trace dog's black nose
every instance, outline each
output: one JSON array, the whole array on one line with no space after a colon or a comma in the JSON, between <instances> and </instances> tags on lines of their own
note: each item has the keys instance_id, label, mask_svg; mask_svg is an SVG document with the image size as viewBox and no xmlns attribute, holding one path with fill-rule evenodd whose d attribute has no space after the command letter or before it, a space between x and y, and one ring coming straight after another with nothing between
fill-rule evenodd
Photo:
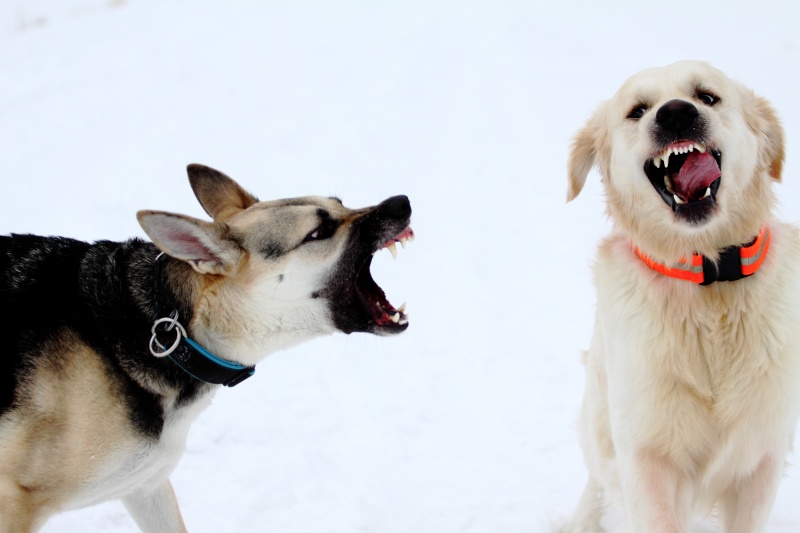
<instances>
[{"instance_id":1,"label":"dog's black nose","mask_svg":"<svg viewBox=\"0 0 800 533\"><path fill-rule=\"evenodd\" d=\"M411 213L411 207L408 197L404 195L397 195L389 198L381 203L378 207L378 211L388 217L399 219L405 219L410 217Z\"/></svg>"},{"instance_id":2,"label":"dog's black nose","mask_svg":"<svg viewBox=\"0 0 800 533\"><path fill-rule=\"evenodd\" d=\"M689 137L691 133L695 133L698 125L699 110L691 103L683 100L673 99L661 106L656 113L656 123L663 131L673 133L682 138Z\"/></svg>"}]
</instances>

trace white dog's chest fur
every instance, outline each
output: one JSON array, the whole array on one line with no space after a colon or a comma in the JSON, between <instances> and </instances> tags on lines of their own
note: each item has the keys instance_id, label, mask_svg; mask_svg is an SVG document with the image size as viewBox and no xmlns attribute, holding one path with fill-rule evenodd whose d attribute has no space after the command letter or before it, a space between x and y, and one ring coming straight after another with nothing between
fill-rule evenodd
<instances>
[{"instance_id":1,"label":"white dog's chest fur","mask_svg":"<svg viewBox=\"0 0 800 533\"><path fill-rule=\"evenodd\" d=\"M611 237L601 246L596 266L599 310L596 333L587 363L591 377L598 378L601 392L605 388L612 443L619 453L653 453L679 464L688 483L707 492L724 487L741 473L751 471L767 450L790 438L798 415L798 385L800 381L800 273L800 246L795 229L774 224L771 252L762 269L750 278L736 282L723 282L704 287L687 282L665 278L646 267L631 251L629 241Z\"/></svg>"}]
</instances>

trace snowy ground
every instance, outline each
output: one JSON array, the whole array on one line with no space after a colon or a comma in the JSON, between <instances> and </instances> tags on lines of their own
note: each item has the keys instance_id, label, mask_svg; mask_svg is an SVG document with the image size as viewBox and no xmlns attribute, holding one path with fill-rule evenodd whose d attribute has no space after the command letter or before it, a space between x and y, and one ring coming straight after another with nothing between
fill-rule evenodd
<instances>
[{"instance_id":1,"label":"snowy ground","mask_svg":"<svg viewBox=\"0 0 800 533\"><path fill-rule=\"evenodd\" d=\"M204 216L185 180L185 164L197 161L225 171L263 199L310 194L338 195L351 207L371 205L395 193L410 196L417 239L393 263L388 253L377 258L373 272L395 305L408 300L412 327L398 338L335 335L265 359L253 380L219 394L191 431L186 454L172 476L190 532L279 532L504 533L549 531L571 514L585 479L574 423L584 382L577 354L588 345L595 305L589 266L597 239L608 230L596 174L578 201L565 205L565 165L568 142L596 105L634 71L687 58L706 59L770 99L783 116L789 141L784 184L779 186L783 217L799 222L800 61L799 8L794 2L710 1L646 5L641 2L393 1L6 0L0 3L0 197L0 231L66 235L89 240L143 236L133 214L144 207ZM44 532L137 531L120 504L111 503L58 516ZM771 519L769 533L800 531L800 468L790 465ZM697 525L697 531L715 531L708 523Z\"/></svg>"}]
</instances>

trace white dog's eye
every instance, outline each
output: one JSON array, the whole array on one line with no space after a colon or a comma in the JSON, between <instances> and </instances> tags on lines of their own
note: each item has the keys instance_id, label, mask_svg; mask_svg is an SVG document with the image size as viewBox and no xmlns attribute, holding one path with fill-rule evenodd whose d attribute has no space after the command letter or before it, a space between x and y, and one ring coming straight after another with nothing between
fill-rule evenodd
<instances>
[{"instance_id":1,"label":"white dog's eye","mask_svg":"<svg viewBox=\"0 0 800 533\"><path fill-rule=\"evenodd\" d=\"M645 104L638 104L630 110L626 118L633 120L638 120L648 111L649 107Z\"/></svg>"},{"instance_id":2,"label":"white dog's eye","mask_svg":"<svg viewBox=\"0 0 800 533\"><path fill-rule=\"evenodd\" d=\"M707 106L712 107L717 104L720 100L720 98L714 94L708 91L702 90L698 90L696 94L697 99Z\"/></svg>"}]
</instances>

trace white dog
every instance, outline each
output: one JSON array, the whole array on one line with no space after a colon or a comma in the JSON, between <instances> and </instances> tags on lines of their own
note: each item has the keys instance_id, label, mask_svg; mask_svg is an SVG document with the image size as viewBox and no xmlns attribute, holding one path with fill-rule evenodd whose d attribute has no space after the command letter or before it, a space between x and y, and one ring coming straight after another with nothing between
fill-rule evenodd
<instances>
[{"instance_id":1,"label":"white dog","mask_svg":"<svg viewBox=\"0 0 800 533\"><path fill-rule=\"evenodd\" d=\"M764 99L705 63L689 61L641 72L627 80L612 99L602 104L575 138L569 161L569 201L579 194L592 167L599 168L615 230L600 244L595 269L597 308L595 331L586 359L587 379L580 423L582 445L590 475L569 532L603 531L601 522L608 504L621 503L630 530L637 533L687 532L693 515L717 510L724 532L751 533L763 531L774 499L800 411L800 236L797 229L774 219L772 182L781 179L784 134L773 109Z\"/></svg>"}]
</instances>

